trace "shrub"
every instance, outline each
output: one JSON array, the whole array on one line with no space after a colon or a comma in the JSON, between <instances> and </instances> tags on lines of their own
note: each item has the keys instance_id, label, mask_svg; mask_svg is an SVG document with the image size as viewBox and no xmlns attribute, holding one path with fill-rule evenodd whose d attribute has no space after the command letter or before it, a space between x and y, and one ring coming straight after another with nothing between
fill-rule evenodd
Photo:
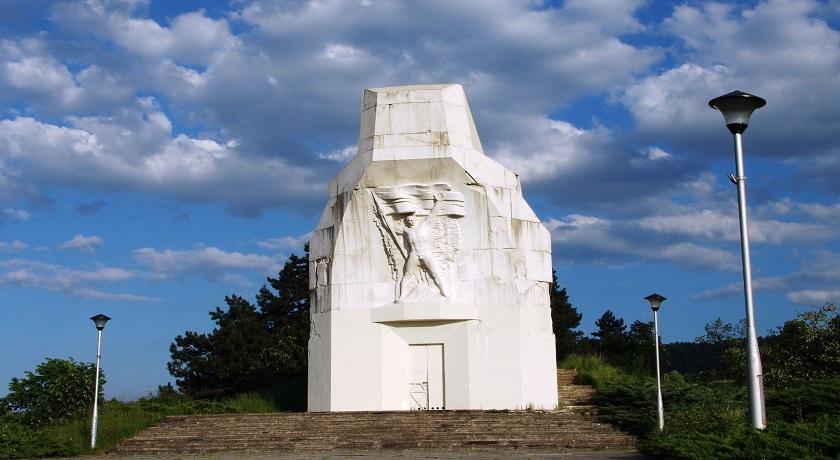
<instances>
[{"instance_id":1,"label":"shrub","mask_svg":"<svg viewBox=\"0 0 840 460\"><path fill-rule=\"evenodd\" d=\"M56 436L50 431L34 429L30 426L21 424L14 417L0 417L0 458L25 458L59 456L65 457L79 454L80 450L71 440Z\"/></svg>"},{"instance_id":2,"label":"shrub","mask_svg":"<svg viewBox=\"0 0 840 460\"><path fill-rule=\"evenodd\" d=\"M95 379L95 366L90 363L77 363L72 358L64 359L47 358L44 362L38 365L34 372L27 371L24 379L14 378L9 382L9 394L2 399L2 404L18 418L21 423L32 426L41 426L63 420L68 420L92 410L93 396L89 390ZM100 396L105 379L100 372Z\"/></svg>"}]
</instances>

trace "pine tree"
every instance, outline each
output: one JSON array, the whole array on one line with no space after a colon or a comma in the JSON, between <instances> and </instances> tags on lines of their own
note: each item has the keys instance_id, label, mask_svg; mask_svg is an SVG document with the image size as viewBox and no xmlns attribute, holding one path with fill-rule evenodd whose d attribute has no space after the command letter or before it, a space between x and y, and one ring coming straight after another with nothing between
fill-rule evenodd
<instances>
[{"instance_id":1,"label":"pine tree","mask_svg":"<svg viewBox=\"0 0 840 460\"><path fill-rule=\"evenodd\" d=\"M267 278L268 283L277 293L263 285L256 297L256 306L241 297L233 295L225 297L226 309L217 308L209 314L216 326L210 333L202 334L190 331L176 337L170 348L171 359L167 366L181 391L189 395L203 397L217 397L264 388L286 379L305 375L307 367L307 344L309 332L308 247L304 257L291 255L276 278Z\"/></svg>"},{"instance_id":2,"label":"pine tree","mask_svg":"<svg viewBox=\"0 0 840 460\"><path fill-rule=\"evenodd\" d=\"M597 338L597 347L599 352L608 362L619 365L622 364L623 357L627 349L628 341L625 322L620 318L616 318L611 310L607 310L595 323L599 329L591 334Z\"/></svg>"},{"instance_id":3,"label":"pine tree","mask_svg":"<svg viewBox=\"0 0 840 460\"><path fill-rule=\"evenodd\" d=\"M558 361L576 350L578 341L584 334L580 331L575 330L580 324L582 315L570 304L566 289L559 289L557 281L556 272L553 271L552 275L553 279L550 285L550 300L552 325L552 329L555 336L556 356Z\"/></svg>"}]
</instances>

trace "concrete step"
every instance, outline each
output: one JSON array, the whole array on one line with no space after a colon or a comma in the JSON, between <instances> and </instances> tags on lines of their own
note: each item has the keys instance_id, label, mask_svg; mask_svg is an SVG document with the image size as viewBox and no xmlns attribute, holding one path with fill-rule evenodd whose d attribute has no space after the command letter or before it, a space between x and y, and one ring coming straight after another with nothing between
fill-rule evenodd
<instances>
[{"instance_id":1,"label":"concrete step","mask_svg":"<svg viewBox=\"0 0 840 460\"><path fill-rule=\"evenodd\" d=\"M169 456L179 454L197 454L219 452L275 453L405 451L468 452L554 452L566 450L592 450L633 451L636 439L606 424L599 423L594 415L596 408L588 403L595 389L574 384L577 373L573 370L560 369L558 375L559 409L554 411L425 411L243 414L185 416L173 416L118 445L108 454Z\"/></svg>"}]
</instances>

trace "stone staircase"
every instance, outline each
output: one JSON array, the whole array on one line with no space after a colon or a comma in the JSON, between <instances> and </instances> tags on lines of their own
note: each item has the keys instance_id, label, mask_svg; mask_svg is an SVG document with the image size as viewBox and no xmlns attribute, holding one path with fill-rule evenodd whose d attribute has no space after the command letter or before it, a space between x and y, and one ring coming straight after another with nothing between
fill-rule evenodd
<instances>
[{"instance_id":1,"label":"stone staircase","mask_svg":"<svg viewBox=\"0 0 840 460\"><path fill-rule=\"evenodd\" d=\"M514 452L527 453L583 450L634 451L635 439L595 419L587 400L593 390L573 384L574 371L558 371L558 387L561 391L561 411L420 411L384 412L283 413L186 416L172 416L132 438L126 440L110 451L111 455L151 455L194 454L220 452L265 453L335 453L407 451L463 453L478 452Z\"/></svg>"},{"instance_id":2,"label":"stone staircase","mask_svg":"<svg viewBox=\"0 0 840 460\"><path fill-rule=\"evenodd\" d=\"M595 393L595 389L587 385L579 385L574 382L577 376L577 371L573 369L557 369L557 379L559 402L559 410L584 414L595 414L595 406L590 403L590 399Z\"/></svg>"}]
</instances>

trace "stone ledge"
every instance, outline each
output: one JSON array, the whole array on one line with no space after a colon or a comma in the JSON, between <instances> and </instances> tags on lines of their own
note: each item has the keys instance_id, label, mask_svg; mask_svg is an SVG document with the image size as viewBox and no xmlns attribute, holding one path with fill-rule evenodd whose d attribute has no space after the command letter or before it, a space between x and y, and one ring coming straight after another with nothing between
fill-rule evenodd
<instances>
[{"instance_id":1,"label":"stone ledge","mask_svg":"<svg viewBox=\"0 0 840 460\"><path fill-rule=\"evenodd\" d=\"M428 301L407 301L380 306L371 310L371 321L375 323L414 322L459 321L474 320L478 318L477 307L472 305L454 302Z\"/></svg>"}]
</instances>

